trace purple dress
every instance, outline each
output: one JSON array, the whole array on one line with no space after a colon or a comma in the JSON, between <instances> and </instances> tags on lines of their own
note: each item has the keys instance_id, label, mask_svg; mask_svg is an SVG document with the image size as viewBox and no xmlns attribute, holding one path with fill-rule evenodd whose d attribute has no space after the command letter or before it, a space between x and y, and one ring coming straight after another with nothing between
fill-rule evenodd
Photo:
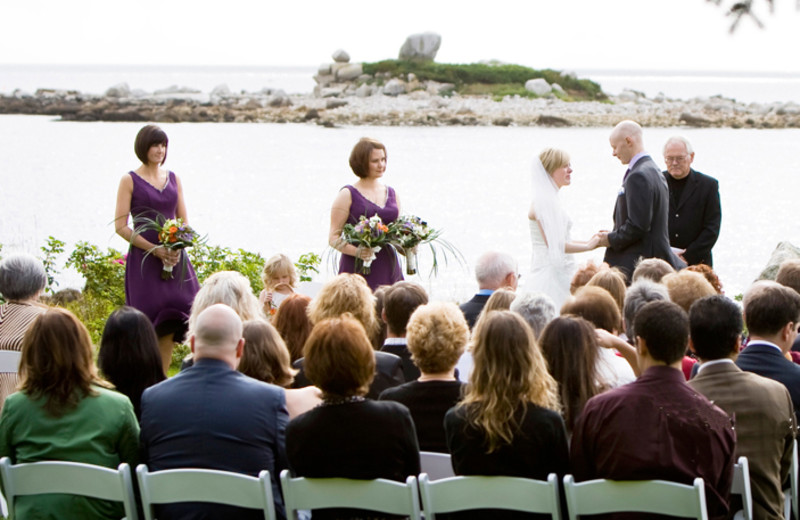
<instances>
[{"instance_id":1,"label":"purple dress","mask_svg":"<svg viewBox=\"0 0 800 520\"><path fill-rule=\"evenodd\" d=\"M161 275L163 267L162 261L152 254L145 256L147 251L131 245L129 249L126 263L125 282L126 304L136 308L148 316L160 336L173 332L177 341L181 341L193 300L199 288L196 276L185 251L181 251L182 258L173 269L173 279L162 280ZM131 215L135 219L142 216L154 219L160 216L174 219L178 200L177 182L174 173L169 171L167 184L162 190L158 190L134 172L129 172L133 180L133 190L131 198ZM153 244L159 244L156 230L146 230L141 235ZM185 260L186 269L180 267ZM135 229L139 227L134 219Z\"/></svg>"},{"instance_id":2,"label":"purple dress","mask_svg":"<svg viewBox=\"0 0 800 520\"><path fill-rule=\"evenodd\" d=\"M369 286L373 290L382 285L390 285L404 278L395 251L391 247L385 246L379 251L372 263L369 274L362 274L355 268L355 257L349 255L341 254L339 273L357 273L362 275L366 280ZM352 185L347 185L346 188L350 191L351 197L350 211L347 222L354 225L358 223L360 216L371 217L377 213L386 225L395 220L399 215L399 211L394 190L387 186L388 193L385 206L381 207L366 198Z\"/></svg>"}]
</instances>

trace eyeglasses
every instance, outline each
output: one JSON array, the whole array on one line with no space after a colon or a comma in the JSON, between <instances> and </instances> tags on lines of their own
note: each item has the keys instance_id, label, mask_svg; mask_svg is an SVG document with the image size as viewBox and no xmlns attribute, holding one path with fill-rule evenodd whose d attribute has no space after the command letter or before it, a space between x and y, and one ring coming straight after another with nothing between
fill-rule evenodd
<instances>
[{"instance_id":1,"label":"eyeglasses","mask_svg":"<svg viewBox=\"0 0 800 520\"><path fill-rule=\"evenodd\" d=\"M680 155L682 156L666 156L664 161L668 164L673 163L680 163L684 162L687 158L689 156L685 155Z\"/></svg>"}]
</instances>

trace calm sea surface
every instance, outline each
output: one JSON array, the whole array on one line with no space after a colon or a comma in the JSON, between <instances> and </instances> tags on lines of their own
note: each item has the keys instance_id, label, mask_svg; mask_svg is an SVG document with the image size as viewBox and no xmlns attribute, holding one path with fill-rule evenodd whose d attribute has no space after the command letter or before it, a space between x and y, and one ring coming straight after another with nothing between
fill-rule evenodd
<instances>
[{"instance_id":1,"label":"calm sea surface","mask_svg":"<svg viewBox=\"0 0 800 520\"><path fill-rule=\"evenodd\" d=\"M383 127L322 128L315 125L227 124L163 124L171 139L167 166L182 177L191 223L215 244L259 252L266 257L281 251L293 257L306 252L325 253L331 201L340 187L355 180L346 163L351 146L366 134L386 143L390 162L384 180L397 189L405 212L423 216L465 255L468 265L451 264L429 279L430 256L420 256L422 277L414 277L428 288L435 299L463 300L476 290L471 268L479 253L489 249L507 250L518 259L523 276L530 266L530 244L527 218L531 159L545 146L561 147L572 153L573 183L560 196L573 220L573 237L586 238L600 228L610 228L612 208L624 168L611 155L607 129L566 129L474 127L413 128ZM69 248L82 239L102 247L126 248L125 242L114 234L112 220L119 177L139 165L133 152L133 139L141 125L133 123L71 123L40 116L0 116L0 239L4 253L20 250L36 253L50 234L67 242ZM729 295L741 292L757 276L779 241L799 243L795 198L800 191L800 130L671 129L646 129L644 142L662 167L661 147L668 137L679 132L691 140L697 151L694 167L720 180L723 211L722 233L714 250L715 266ZM257 90L270 84L245 87L240 73L231 72L228 85L233 89ZM191 80L171 82L161 75L151 86L129 81L130 87L151 89ZM81 287L77 273L64 272L59 279L62 287ZM578 255L578 261L602 258L602 250ZM0 74L0 92L33 86L6 87L7 76ZM328 263L318 280L332 276ZM76 84L73 89L91 91L86 85ZM292 90L277 83L271 86Z\"/></svg>"}]
</instances>

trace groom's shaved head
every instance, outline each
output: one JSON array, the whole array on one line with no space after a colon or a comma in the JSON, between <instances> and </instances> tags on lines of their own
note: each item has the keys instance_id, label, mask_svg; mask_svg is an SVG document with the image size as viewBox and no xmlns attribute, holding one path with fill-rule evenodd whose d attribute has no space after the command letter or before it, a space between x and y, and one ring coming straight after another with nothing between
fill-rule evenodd
<instances>
[{"instance_id":1,"label":"groom's shaved head","mask_svg":"<svg viewBox=\"0 0 800 520\"><path fill-rule=\"evenodd\" d=\"M613 155L619 159L624 164L628 164L633 157L643 151L644 147L643 145L642 128L638 123L630 120L624 120L616 125L609 136L609 141L612 147Z\"/></svg>"}]
</instances>

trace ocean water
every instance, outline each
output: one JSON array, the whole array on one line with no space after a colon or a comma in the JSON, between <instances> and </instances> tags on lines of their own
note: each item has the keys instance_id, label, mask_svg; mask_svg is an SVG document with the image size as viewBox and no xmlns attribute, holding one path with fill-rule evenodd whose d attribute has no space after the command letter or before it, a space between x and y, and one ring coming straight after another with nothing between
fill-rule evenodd
<instances>
[{"instance_id":1,"label":"ocean water","mask_svg":"<svg viewBox=\"0 0 800 520\"><path fill-rule=\"evenodd\" d=\"M527 218L532 158L545 146L561 147L572 153L572 185L562 190L562 200L572 219L574 238L587 238L597 230L611 228L613 203L625 168L611 155L607 129L468 127L419 128L413 127L350 127L331 129L311 124L200 124L163 124L171 140L167 166L182 177L190 222L214 244L260 252L265 258L280 251L294 257L309 251L326 254L330 204L340 187L356 180L346 164L351 147L365 134L382 140L388 148L388 167L384 180L398 191L404 212L422 216L462 252L467 263L445 265L435 277L427 276L432 259L424 254L420 257L421 276L411 278L425 284L434 299L465 300L476 290L472 269L475 258L488 249L506 250L517 258L523 276L529 268L531 250ZM112 224L116 192L121 175L139 165L133 152L133 140L141 124L60 122L47 116L0 116L0 240L4 253L20 250L36 253L49 234L67 242L68 249L81 239L103 247L126 248L124 241L115 235ZM800 191L800 157L797 153L800 130L706 129L645 129L645 144L663 168L660 149L669 136L679 133L691 139L696 149L695 168L719 179L723 211L722 232L714 250L715 266L728 294L741 293L759 273L779 241L799 243L795 196ZM82 281L76 273L64 272L59 278L62 287L79 287ZM579 262L602 259L602 250L576 255ZM325 263L319 282L334 274L329 262Z\"/></svg>"}]
</instances>

